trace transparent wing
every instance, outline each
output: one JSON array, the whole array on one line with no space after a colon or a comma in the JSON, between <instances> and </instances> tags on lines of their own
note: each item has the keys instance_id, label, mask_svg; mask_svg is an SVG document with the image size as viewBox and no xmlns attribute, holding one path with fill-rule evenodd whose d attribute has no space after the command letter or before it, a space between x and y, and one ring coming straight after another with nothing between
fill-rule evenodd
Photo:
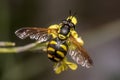
<instances>
[{"instance_id":1,"label":"transparent wing","mask_svg":"<svg viewBox=\"0 0 120 80\"><path fill-rule=\"evenodd\" d=\"M24 27L26 28L21 28L19 29L15 32L16 36L17 36L22 39L24 39L28 37L30 37L30 39L34 39L39 41L42 42L47 41L49 37L48 31L48 29L50 33L51 32L55 30L53 29L43 28L29 27Z\"/></svg>"},{"instance_id":2,"label":"transparent wing","mask_svg":"<svg viewBox=\"0 0 120 80\"><path fill-rule=\"evenodd\" d=\"M93 65L92 59L90 57L86 51L76 40L76 39L71 36L69 39L70 43L68 54L69 52L69 54L75 62L79 64L84 67L89 68Z\"/></svg>"}]
</instances>

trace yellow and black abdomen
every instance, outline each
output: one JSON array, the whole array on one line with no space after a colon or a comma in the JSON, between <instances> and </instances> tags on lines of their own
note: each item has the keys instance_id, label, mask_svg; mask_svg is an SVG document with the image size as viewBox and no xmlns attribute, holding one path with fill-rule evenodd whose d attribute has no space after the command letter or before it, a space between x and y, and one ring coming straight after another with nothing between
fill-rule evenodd
<instances>
[{"instance_id":1,"label":"yellow and black abdomen","mask_svg":"<svg viewBox=\"0 0 120 80\"><path fill-rule=\"evenodd\" d=\"M49 41L47 49L48 57L49 59L55 62L58 62L62 60L66 55L68 50L68 47L65 39L65 41L61 41L59 38L55 38L53 39L50 41Z\"/></svg>"}]
</instances>

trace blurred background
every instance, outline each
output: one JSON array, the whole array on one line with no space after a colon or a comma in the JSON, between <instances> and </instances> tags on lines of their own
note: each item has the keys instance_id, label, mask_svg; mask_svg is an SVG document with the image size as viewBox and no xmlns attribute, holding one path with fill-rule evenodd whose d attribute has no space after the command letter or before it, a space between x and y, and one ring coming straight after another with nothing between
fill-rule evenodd
<instances>
[{"instance_id":1,"label":"blurred background","mask_svg":"<svg viewBox=\"0 0 120 80\"><path fill-rule=\"evenodd\" d=\"M48 59L45 53L37 52L26 52L18 54L0 54L0 80L74 80L120 80L120 0L0 0L0 41L9 41L16 42L17 46L19 46L24 45L35 41L33 41L28 39L22 40L15 36L14 32L18 29L22 27L29 27L27 26L36 27L47 27L51 25L52 24L59 23L68 16L69 16L69 11L70 9L73 13L77 12L76 16L78 19L78 23L76 27L76 29L80 36L82 36L83 40L85 41L85 45L84 46L93 60L94 64L93 68L88 69L80 67L75 71L68 70L59 75L56 75L53 70L53 63L49 60Z\"/></svg>"}]
</instances>

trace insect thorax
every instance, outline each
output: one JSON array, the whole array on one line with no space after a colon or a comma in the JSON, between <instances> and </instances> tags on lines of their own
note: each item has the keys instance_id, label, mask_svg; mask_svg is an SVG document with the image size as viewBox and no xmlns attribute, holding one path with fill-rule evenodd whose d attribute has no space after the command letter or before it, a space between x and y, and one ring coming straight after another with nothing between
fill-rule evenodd
<instances>
[{"instance_id":1,"label":"insect thorax","mask_svg":"<svg viewBox=\"0 0 120 80\"><path fill-rule=\"evenodd\" d=\"M58 34L58 38L60 38L62 40L67 40L65 39L69 38L71 29L75 29L75 25L72 23L70 19L66 20L65 20L60 24L62 24L59 29Z\"/></svg>"},{"instance_id":2,"label":"insect thorax","mask_svg":"<svg viewBox=\"0 0 120 80\"><path fill-rule=\"evenodd\" d=\"M49 41L47 49L48 57L49 59L55 62L59 62L60 61L66 56L68 49L68 47L66 41L64 41L60 40L57 36L57 38L55 38L50 41Z\"/></svg>"}]
</instances>

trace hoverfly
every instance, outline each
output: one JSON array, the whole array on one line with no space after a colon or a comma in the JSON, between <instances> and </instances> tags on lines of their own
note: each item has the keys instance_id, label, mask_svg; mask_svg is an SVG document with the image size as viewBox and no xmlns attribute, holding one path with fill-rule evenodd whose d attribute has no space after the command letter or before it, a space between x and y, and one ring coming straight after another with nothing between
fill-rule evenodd
<instances>
[{"instance_id":1,"label":"hoverfly","mask_svg":"<svg viewBox=\"0 0 120 80\"><path fill-rule=\"evenodd\" d=\"M87 68L91 67L93 63L92 60L86 51L83 47L84 42L83 41L78 35L75 29L75 25L77 24L77 18L74 16L69 16L67 19L63 20L60 24L56 24L52 25L47 28L30 27L26 27L18 29L15 33L19 38L24 39L28 37L30 37L30 39L34 39L40 42L41 43L45 43L46 45L46 50L48 57L51 61L55 62L54 69L54 70L56 73L60 73L65 70L69 68L73 70L75 70L77 69L77 65L74 63L68 61L66 57L67 54L69 54L76 63L81 65L82 66Z\"/></svg>"}]
</instances>

